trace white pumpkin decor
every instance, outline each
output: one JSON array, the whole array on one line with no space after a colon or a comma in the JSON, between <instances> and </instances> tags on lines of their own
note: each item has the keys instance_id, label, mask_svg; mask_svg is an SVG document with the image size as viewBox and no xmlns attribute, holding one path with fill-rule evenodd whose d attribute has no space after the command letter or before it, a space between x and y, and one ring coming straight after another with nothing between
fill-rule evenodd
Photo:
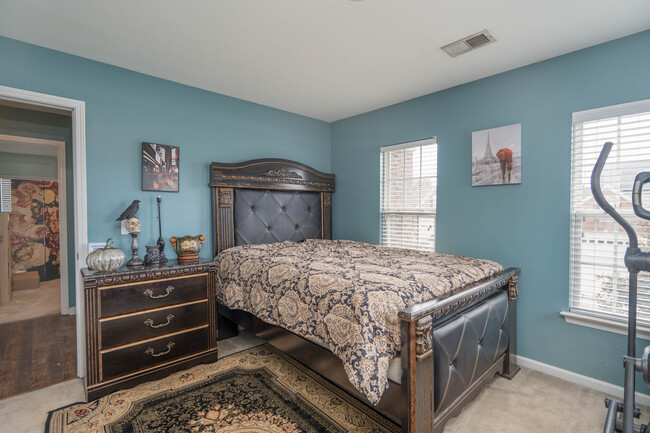
<instances>
[{"instance_id":1,"label":"white pumpkin decor","mask_svg":"<svg viewBox=\"0 0 650 433\"><path fill-rule=\"evenodd\" d=\"M91 252L87 257L86 262L88 267L93 270L102 271L112 271L121 267L125 260L125 254L120 250L109 246L113 239L109 238L106 242L105 247Z\"/></svg>"}]
</instances>

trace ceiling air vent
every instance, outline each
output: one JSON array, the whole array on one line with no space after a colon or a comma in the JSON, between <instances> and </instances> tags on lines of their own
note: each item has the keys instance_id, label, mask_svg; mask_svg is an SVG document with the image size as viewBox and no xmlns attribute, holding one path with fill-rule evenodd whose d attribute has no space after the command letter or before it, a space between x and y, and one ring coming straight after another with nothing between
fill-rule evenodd
<instances>
[{"instance_id":1,"label":"ceiling air vent","mask_svg":"<svg viewBox=\"0 0 650 433\"><path fill-rule=\"evenodd\" d=\"M480 32L469 36L440 48L452 57L455 57L480 47L496 41L496 40L486 29Z\"/></svg>"}]
</instances>

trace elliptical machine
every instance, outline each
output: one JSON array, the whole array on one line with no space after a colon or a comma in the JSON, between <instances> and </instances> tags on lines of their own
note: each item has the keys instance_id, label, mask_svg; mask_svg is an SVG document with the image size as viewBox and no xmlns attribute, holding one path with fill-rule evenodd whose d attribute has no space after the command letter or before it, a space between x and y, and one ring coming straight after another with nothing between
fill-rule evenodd
<instances>
[{"instance_id":1,"label":"elliptical machine","mask_svg":"<svg viewBox=\"0 0 650 433\"><path fill-rule=\"evenodd\" d=\"M624 261L629 273L628 349L624 361L625 374L623 402L610 398L605 398L605 405L608 409L607 416L603 432L608 433L620 432L625 433L646 433L647 425L638 425L634 423L634 418L639 418L640 410L635 404L635 372L640 372L645 382L650 386L650 346L646 347L641 358L636 358L637 289L637 279L639 271L650 272L650 252L642 252L638 246L638 239L634 229L607 201L601 191L600 178L605 163L613 146L612 142L606 142L593 170L591 180L591 187L594 198L601 208L623 227L629 238L629 245L626 251ZM643 219L650 220L650 211L645 210L642 206L642 190L645 183L650 182L650 172L642 172L636 176L633 187L633 209L636 215ZM622 417L617 415L622 412Z\"/></svg>"}]
</instances>

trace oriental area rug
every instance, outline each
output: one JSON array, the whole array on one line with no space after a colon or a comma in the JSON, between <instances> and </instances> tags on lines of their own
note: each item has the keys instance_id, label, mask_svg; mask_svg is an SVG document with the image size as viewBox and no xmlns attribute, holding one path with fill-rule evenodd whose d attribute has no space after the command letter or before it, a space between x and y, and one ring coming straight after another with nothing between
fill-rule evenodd
<instances>
[{"instance_id":1,"label":"oriental area rug","mask_svg":"<svg viewBox=\"0 0 650 433\"><path fill-rule=\"evenodd\" d=\"M201 365L171 375L165 379L144 383L133 388L119 391L89 403L78 403L49 413L45 433L157 433L164 432L213 433L319 433L323 432L386 433L399 433L398 426L305 367L267 345L263 345L228 356L212 364Z\"/></svg>"}]
</instances>

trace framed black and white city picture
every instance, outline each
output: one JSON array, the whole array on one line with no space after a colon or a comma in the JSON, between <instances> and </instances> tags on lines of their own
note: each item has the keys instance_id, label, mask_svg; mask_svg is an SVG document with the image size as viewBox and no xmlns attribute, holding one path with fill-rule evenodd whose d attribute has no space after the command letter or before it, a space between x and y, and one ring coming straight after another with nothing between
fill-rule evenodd
<instances>
[{"instance_id":1,"label":"framed black and white city picture","mask_svg":"<svg viewBox=\"0 0 650 433\"><path fill-rule=\"evenodd\" d=\"M150 191L179 192L179 147L146 142L142 142L142 191Z\"/></svg>"},{"instance_id":2,"label":"framed black and white city picture","mask_svg":"<svg viewBox=\"0 0 650 433\"><path fill-rule=\"evenodd\" d=\"M512 125L472 132L472 186L503 185L520 184L522 175L521 168L521 123Z\"/></svg>"}]
</instances>

